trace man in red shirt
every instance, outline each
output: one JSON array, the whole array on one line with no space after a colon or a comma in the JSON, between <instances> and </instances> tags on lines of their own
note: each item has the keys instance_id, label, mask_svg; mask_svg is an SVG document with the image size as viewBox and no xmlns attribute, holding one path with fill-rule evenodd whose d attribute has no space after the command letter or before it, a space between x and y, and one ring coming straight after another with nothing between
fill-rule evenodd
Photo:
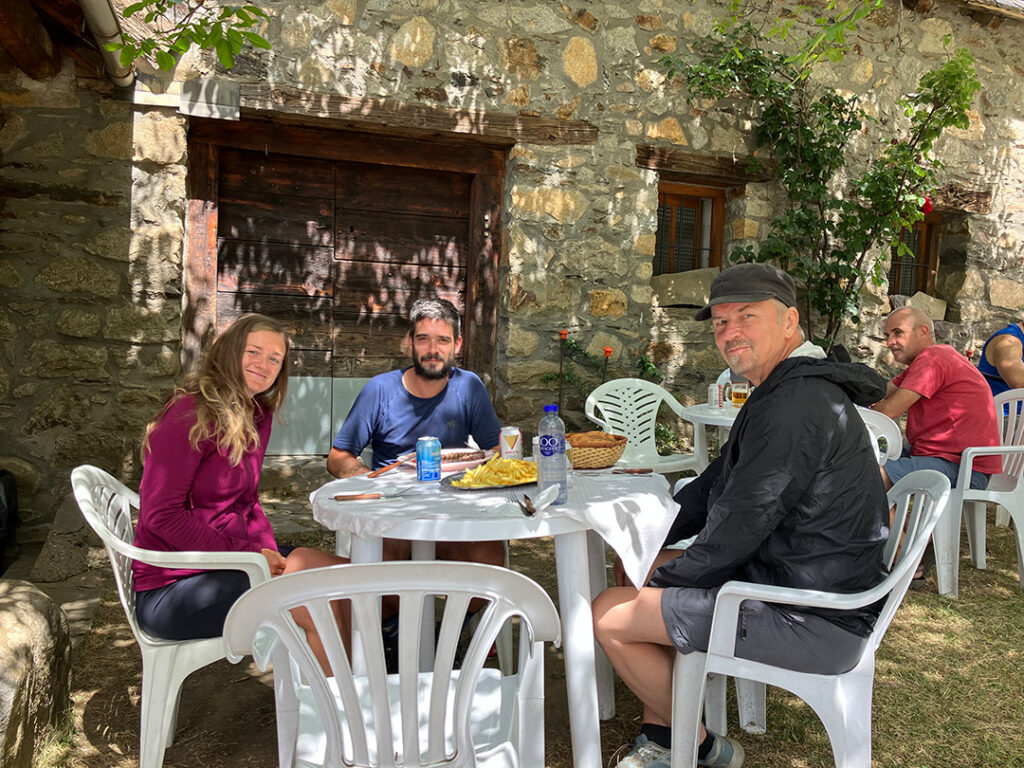
<instances>
[{"instance_id":1,"label":"man in red shirt","mask_svg":"<svg viewBox=\"0 0 1024 768\"><path fill-rule=\"evenodd\" d=\"M885 323L886 343L896 361L907 364L907 368L888 384L886 396L872 407L894 419L907 412L906 436L910 446L899 459L891 460L882 466L882 475L887 488L915 469L937 469L956 483L963 450L972 446L999 446L1000 438L991 390L982 375L966 358L949 345L935 343L933 323L925 313L913 307L903 307L890 314ZM1001 472L1001 458L997 456L981 456L974 461L970 485L973 490L987 487L989 475Z\"/></svg>"}]
</instances>

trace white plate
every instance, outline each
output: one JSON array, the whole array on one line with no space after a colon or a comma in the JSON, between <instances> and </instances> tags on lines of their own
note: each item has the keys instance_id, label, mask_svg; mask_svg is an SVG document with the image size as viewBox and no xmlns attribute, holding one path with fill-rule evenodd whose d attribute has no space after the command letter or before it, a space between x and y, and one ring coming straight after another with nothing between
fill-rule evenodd
<instances>
[{"instance_id":1,"label":"white plate","mask_svg":"<svg viewBox=\"0 0 1024 768\"><path fill-rule=\"evenodd\" d=\"M465 488L453 485L454 482L462 479L465 475L465 471L446 476L441 479L441 487L452 490L461 491L494 491L509 488L536 484L537 480L524 481L501 485L496 485Z\"/></svg>"},{"instance_id":2,"label":"white plate","mask_svg":"<svg viewBox=\"0 0 1024 768\"><path fill-rule=\"evenodd\" d=\"M471 452L473 449L465 448L450 448L441 450L441 471L446 473L461 471L475 467L483 463L492 457L496 453L492 450L486 451L483 458L466 461L446 461L445 456L450 454ZM414 456L402 467L415 470L416 466L416 457Z\"/></svg>"}]
</instances>

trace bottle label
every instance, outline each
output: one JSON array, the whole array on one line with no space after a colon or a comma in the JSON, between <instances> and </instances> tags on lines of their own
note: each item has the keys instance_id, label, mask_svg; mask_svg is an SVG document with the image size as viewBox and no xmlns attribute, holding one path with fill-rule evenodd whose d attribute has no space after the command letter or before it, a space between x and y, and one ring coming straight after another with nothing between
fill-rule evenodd
<instances>
[{"instance_id":1,"label":"bottle label","mask_svg":"<svg viewBox=\"0 0 1024 768\"><path fill-rule=\"evenodd\" d=\"M564 436L548 434L539 436L539 444L541 455L547 457L556 454L564 454Z\"/></svg>"}]
</instances>

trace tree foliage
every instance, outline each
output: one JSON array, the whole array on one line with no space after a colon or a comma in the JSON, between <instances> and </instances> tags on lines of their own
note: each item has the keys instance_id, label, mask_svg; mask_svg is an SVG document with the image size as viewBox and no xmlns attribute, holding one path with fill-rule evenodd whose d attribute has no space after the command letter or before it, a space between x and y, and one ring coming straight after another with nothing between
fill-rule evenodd
<instances>
[{"instance_id":1,"label":"tree foliage","mask_svg":"<svg viewBox=\"0 0 1024 768\"><path fill-rule=\"evenodd\" d=\"M234 66L235 58L246 45L269 50L271 45L254 30L269 16L256 5L233 5L217 4L204 0L140 0L127 6L122 14L125 19L141 14L143 20L153 31L148 37L136 37L122 30L122 42L109 44L107 50L118 51L122 66L126 67L140 57L150 58L163 70L173 70L179 56L195 45L204 50L215 50L220 64L228 70Z\"/></svg>"},{"instance_id":2,"label":"tree foliage","mask_svg":"<svg viewBox=\"0 0 1024 768\"><path fill-rule=\"evenodd\" d=\"M765 34L738 15L739 0L733 2L731 12L693 61L667 55L660 60L670 74L684 77L691 98L738 99L754 104L756 117L754 166L771 168L789 198L787 207L772 220L770 231L756 249L749 245L732 251L731 261L776 262L805 285L807 302L804 314L808 337L830 350L846 319L859 324L861 291L868 279L877 285L884 281L884 260L875 257L879 249L891 248L901 256L910 252L900 235L924 216L921 207L936 184L936 169L942 166L933 154L934 144L947 127L968 128L968 110L980 86L969 51L957 50L945 63L922 76L917 90L898 101L903 118L894 137L878 141L873 157L864 167L852 168L850 139L873 124L857 98L812 83L812 68L823 60L840 61L846 53L847 36L882 0L863 1L839 16L815 18L805 42L788 55L773 48L796 30L793 17L779 20ZM824 324L823 334L815 333L813 309Z\"/></svg>"}]
</instances>

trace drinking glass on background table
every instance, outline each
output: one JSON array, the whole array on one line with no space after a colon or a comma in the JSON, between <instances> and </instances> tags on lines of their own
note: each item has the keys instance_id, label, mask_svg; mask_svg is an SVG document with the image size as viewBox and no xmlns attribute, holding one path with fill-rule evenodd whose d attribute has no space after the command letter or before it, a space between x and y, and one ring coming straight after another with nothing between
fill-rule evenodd
<instances>
[{"instance_id":1,"label":"drinking glass on background table","mask_svg":"<svg viewBox=\"0 0 1024 768\"><path fill-rule=\"evenodd\" d=\"M749 395L749 383L745 382L732 382L725 388L728 390L729 398L733 407L738 408L742 407Z\"/></svg>"}]
</instances>

